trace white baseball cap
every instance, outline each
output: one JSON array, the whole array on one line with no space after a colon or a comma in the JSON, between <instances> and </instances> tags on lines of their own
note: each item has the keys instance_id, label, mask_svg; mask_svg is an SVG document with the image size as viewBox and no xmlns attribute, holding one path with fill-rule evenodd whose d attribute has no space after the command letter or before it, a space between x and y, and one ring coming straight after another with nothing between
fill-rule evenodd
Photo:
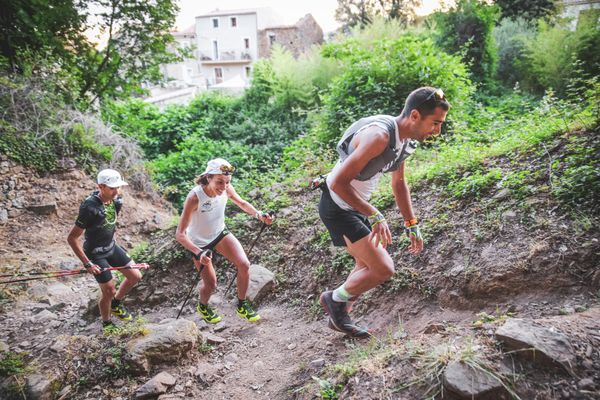
<instances>
[{"instance_id":1,"label":"white baseball cap","mask_svg":"<svg viewBox=\"0 0 600 400\"><path fill-rule=\"evenodd\" d=\"M229 175L233 173L235 169L229 162L221 158L217 158L212 160L208 161L206 169L203 174L215 175L218 174Z\"/></svg>"},{"instance_id":2,"label":"white baseball cap","mask_svg":"<svg viewBox=\"0 0 600 400\"><path fill-rule=\"evenodd\" d=\"M109 187L114 188L120 187L129 184L123 180L119 172L115 170L111 169L105 169L100 171L97 177L97 184L104 184Z\"/></svg>"}]
</instances>

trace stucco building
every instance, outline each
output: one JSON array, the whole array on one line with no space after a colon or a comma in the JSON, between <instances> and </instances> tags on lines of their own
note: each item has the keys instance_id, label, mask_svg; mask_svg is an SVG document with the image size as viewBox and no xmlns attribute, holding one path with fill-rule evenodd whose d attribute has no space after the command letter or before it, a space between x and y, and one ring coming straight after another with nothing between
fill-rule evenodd
<instances>
[{"instance_id":1,"label":"stucco building","mask_svg":"<svg viewBox=\"0 0 600 400\"><path fill-rule=\"evenodd\" d=\"M232 91L242 91L248 86L251 79L253 65L259 58L269 58L273 46L280 45L289 50L297 57L312 46L323 42L323 31L311 14L308 14L292 25L281 25L282 19L268 8L233 10L216 10L206 14L196 16L194 25L186 30L173 33L177 46L193 48L193 58L177 63L162 66L164 76L172 82L165 87L153 89L153 96L146 101L159 104L178 103L186 101L200 90L217 89Z\"/></svg>"}]
</instances>

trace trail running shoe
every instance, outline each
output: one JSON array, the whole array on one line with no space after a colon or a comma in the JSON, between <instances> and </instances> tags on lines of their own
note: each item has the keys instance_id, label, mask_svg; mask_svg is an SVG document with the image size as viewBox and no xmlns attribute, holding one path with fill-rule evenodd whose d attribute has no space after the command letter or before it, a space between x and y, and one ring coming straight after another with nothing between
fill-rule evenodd
<instances>
[{"instance_id":1,"label":"trail running shoe","mask_svg":"<svg viewBox=\"0 0 600 400\"><path fill-rule=\"evenodd\" d=\"M118 331L122 328L120 328L111 321L103 321L102 324L102 330L104 335L108 335L118 333Z\"/></svg>"},{"instance_id":2,"label":"trail running shoe","mask_svg":"<svg viewBox=\"0 0 600 400\"><path fill-rule=\"evenodd\" d=\"M259 320L260 320L260 315L253 310L252 306L248 300L243 300L239 306L237 308L237 315L251 322L255 322Z\"/></svg>"},{"instance_id":3,"label":"trail running shoe","mask_svg":"<svg viewBox=\"0 0 600 400\"><path fill-rule=\"evenodd\" d=\"M119 304L119 305L111 307L111 313L119 319L123 321L128 321L132 320L132 316L127 310L124 306L123 304Z\"/></svg>"},{"instance_id":4,"label":"trail running shoe","mask_svg":"<svg viewBox=\"0 0 600 400\"><path fill-rule=\"evenodd\" d=\"M333 291L326 291L321 294L320 298L320 302L325 312L330 316L328 325L332 329L341 332L353 337L361 338L370 336L370 335L367 329L359 326L354 323L349 316L346 310L347 304L346 302L335 302L332 297Z\"/></svg>"},{"instance_id":5,"label":"trail running shoe","mask_svg":"<svg viewBox=\"0 0 600 400\"><path fill-rule=\"evenodd\" d=\"M328 318L328 327L333 330L346 334L348 336L356 338L367 338L371 336L371 334L366 327L362 327L354 324L352 325L345 325L346 330L341 330L336 327L332 322L331 318Z\"/></svg>"},{"instance_id":6,"label":"trail running shoe","mask_svg":"<svg viewBox=\"0 0 600 400\"><path fill-rule=\"evenodd\" d=\"M197 310L203 320L211 324L215 324L221 321L222 318L216 312L210 305L204 305L199 303L197 306Z\"/></svg>"}]
</instances>

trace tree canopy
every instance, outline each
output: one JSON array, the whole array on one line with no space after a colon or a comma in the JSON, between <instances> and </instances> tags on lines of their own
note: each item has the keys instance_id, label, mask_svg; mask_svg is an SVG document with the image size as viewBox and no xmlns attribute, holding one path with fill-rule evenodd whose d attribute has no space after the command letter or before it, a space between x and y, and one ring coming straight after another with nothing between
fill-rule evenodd
<instances>
[{"instance_id":1,"label":"tree canopy","mask_svg":"<svg viewBox=\"0 0 600 400\"><path fill-rule=\"evenodd\" d=\"M387 19L394 19L400 21L402 24L407 25L414 21L416 15L415 10L421 4L421 0L338 0L338 6L336 10L335 17L337 21L342 23L345 28L357 26L364 26L372 22L374 17L381 16Z\"/></svg>"},{"instance_id":2,"label":"tree canopy","mask_svg":"<svg viewBox=\"0 0 600 400\"><path fill-rule=\"evenodd\" d=\"M556 10L556 0L495 0L495 3L501 8L502 17L507 18L515 18L520 17L529 20L533 20L553 14Z\"/></svg>"},{"instance_id":3,"label":"tree canopy","mask_svg":"<svg viewBox=\"0 0 600 400\"><path fill-rule=\"evenodd\" d=\"M63 88L68 99L82 108L86 108L98 99L125 97L140 91L142 83L159 81L161 77L159 66L177 59L179 55L169 52L168 45L174 40L169 32L174 23L178 9L174 0L157 0L152 2L123 0L60 0L56 1L42 0L14 0L3 6L0 15L2 41L0 67L13 73L24 74L64 73L69 81ZM101 44L94 43L94 39L90 37L90 32L98 32Z\"/></svg>"}]
</instances>

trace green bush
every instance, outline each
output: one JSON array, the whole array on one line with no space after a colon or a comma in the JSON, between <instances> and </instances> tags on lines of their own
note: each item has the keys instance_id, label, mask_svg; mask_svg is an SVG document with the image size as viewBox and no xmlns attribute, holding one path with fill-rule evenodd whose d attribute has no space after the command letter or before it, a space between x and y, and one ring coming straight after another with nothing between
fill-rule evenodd
<instances>
[{"instance_id":1,"label":"green bush","mask_svg":"<svg viewBox=\"0 0 600 400\"><path fill-rule=\"evenodd\" d=\"M177 150L166 155L162 155L148 164L153 177L167 197L176 207L181 208L185 199L191 188L195 185L194 179L204 171L207 161L216 157L223 157L237 167L232 184L243 193L251 189L252 182L245 179L251 176L252 172L262 167L258 162L262 157L259 150L239 143L215 140L196 135L192 135L177 145Z\"/></svg>"},{"instance_id":2,"label":"green bush","mask_svg":"<svg viewBox=\"0 0 600 400\"><path fill-rule=\"evenodd\" d=\"M235 97L213 92L202 93L185 106L177 105L170 106L161 111L155 107L142 104L137 100L127 102L107 104L103 112L103 117L125 135L136 139L149 159L154 159L172 152L178 151L178 145L190 137L202 137L217 141L231 141L250 146L264 146L260 159L270 163L278 159L282 149L306 130L305 113L296 108L303 105L302 90L295 87L291 80L277 76L270 61L263 60L255 67L252 87L241 97Z\"/></svg>"},{"instance_id":3,"label":"green bush","mask_svg":"<svg viewBox=\"0 0 600 400\"><path fill-rule=\"evenodd\" d=\"M505 85L512 88L516 83L523 81L524 75L522 61L525 56L526 47L526 43L530 42L536 35L536 28L533 23L523 18L509 19L511 18L503 18L493 31L494 41L497 47L498 61L496 73L496 78Z\"/></svg>"},{"instance_id":4,"label":"green bush","mask_svg":"<svg viewBox=\"0 0 600 400\"><path fill-rule=\"evenodd\" d=\"M473 197L478 199L493 187L498 182L502 179L502 171L498 168L494 168L486 172L479 170L477 170L471 173L467 173L459 179L450 182L447 187L448 192L453 196L458 198Z\"/></svg>"},{"instance_id":5,"label":"green bush","mask_svg":"<svg viewBox=\"0 0 600 400\"><path fill-rule=\"evenodd\" d=\"M87 130L81 123L74 123L65 138L67 142L72 150L71 155L75 157L80 165L85 165L89 156L95 159L110 161L112 160L112 149L108 146L102 145L96 141L91 130Z\"/></svg>"},{"instance_id":6,"label":"green bush","mask_svg":"<svg viewBox=\"0 0 600 400\"><path fill-rule=\"evenodd\" d=\"M411 91L421 86L434 86L443 88L453 106L459 110L464 107L474 89L467 76L467 69L457 56L451 56L437 49L430 39L422 39L410 33L394 41L378 40L366 47L358 41L350 39L340 44L330 44L324 48L324 55L343 59L347 67L332 83L330 91L324 95L322 115L314 132L320 142L330 145L337 141L345 129L355 120L366 116L380 113L398 115L402 109L406 98Z\"/></svg>"},{"instance_id":7,"label":"green bush","mask_svg":"<svg viewBox=\"0 0 600 400\"><path fill-rule=\"evenodd\" d=\"M42 140L31 134L20 134L16 133L14 128L3 121L0 121L0 128L3 132L0 135L0 153L5 155L21 164L29 166L40 172L51 171L57 168L58 164L57 154L53 150L53 148L49 146Z\"/></svg>"},{"instance_id":8,"label":"green bush","mask_svg":"<svg viewBox=\"0 0 600 400\"><path fill-rule=\"evenodd\" d=\"M572 72L572 55L575 49L572 32L567 29L566 26L560 24L552 25L544 21L539 21L538 32L532 41L527 42L526 65L525 64L526 73L524 81L524 87L537 93L543 92L546 88L552 88L558 93L564 93L566 86L566 77L570 76ZM556 44L561 42L561 46Z\"/></svg>"},{"instance_id":9,"label":"green bush","mask_svg":"<svg viewBox=\"0 0 600 400\"><path fill-rule=\"evenodd\" d=\"M19 375L24 372L25 364L22 354L11 352L6 351L2 351L0 354L0 377L4 378L9 377L15 375Z\"/></svg>"},{"instance_id":10,"label":"green bush","mask_svg":"<svg viewBox=\"0 0 600 400\"><path fill-rule=\"evenodd\" d=\"M591 10L583 10L580 14L576 30L574 35L576 44L575 45L573 67L575 73L579 75L580 80L596 78L600 76L600 53L598 50L600 47L600 9L593 9ZM584 83L583 88L589 87Z\"/></svg>"},{"instance_id":11,"label":"green bush","mask_svg":"<svg viewBox=\"0 0 600 400\"><path fill-rule=\"evenodd\" d=\"M525 71L524 84L530 90L539 93L551 88L560 96L565 96L573 80L584 80L600 75L600 56L597 49L600 44L600 28L598 20L599 11L580 18L575 31L571 30L568 21L562 21L552 24L544 21L540 21L537 35L526 43L526 56L523 65Z\"/></svg>"},{"instance_id":12,"label":"green bush","mask_svg":"<svg viewBox=\"0 0 600 400\"><path fill-rule=\"evenodd\" d=\"M599 127L597 127L596 134L589 137L572 137L570 142L567 146L566 156L561 160L557 160L554 166L557 171L557 176L554 184L553 191L557 198L574 209L579 210L586 209L594 211L600 211L600 201L597 194L600 193L600 140L598 134Z\"/></svg>"},{"instance_id":13,"label":"green bush","mask_svg":"<svg viewBox=\"0 0 600 400\"><path fill-rule=\"evenodd\" d=\"M51 172L59 168L65 159L75 160L78 166L90 172L95 172L99 165L111 164L116 167L124 167L129 162L135 164L138 151L135 145L114 133L93 114L85 114L68 107L54 89L57 82L53 82L54 77L44 81L10 76L0 76L0 108L4 112L0 123L0 152L23 165L31 167L41 173Z\"/></svg>"},{"instance_id":14,"label":"green bush","mask_svg":"<svg viewBox=\"0 0 600 400\"><path fill-rule=\"evenodd\" d=\"M147 156L151 147L151 140L148 135L155 121L158 117L160 113L157 107L134 97L125 101L107 101L103 103L101 113L103 120L113 125L115 129L124 135L132 138L136 140L144 150Z\"/></svg>"},{"instance_id":15,"label":"green bush","mask_svg":"<svg viewBox=\"0 0 600 400\"><path fill-rule=\"evenodd\" d=\"M497 5L492 5L476 0L457 0L456 5L447 12L436 12L433 17L437 23L438 30L437 35L437 42L440 48L449 53L463 53L464 61L469 63L473 79L479 82L487 82L493 78L496 69L497 57L492 32L501 12Z\"/></svg>"}]
</instances>

